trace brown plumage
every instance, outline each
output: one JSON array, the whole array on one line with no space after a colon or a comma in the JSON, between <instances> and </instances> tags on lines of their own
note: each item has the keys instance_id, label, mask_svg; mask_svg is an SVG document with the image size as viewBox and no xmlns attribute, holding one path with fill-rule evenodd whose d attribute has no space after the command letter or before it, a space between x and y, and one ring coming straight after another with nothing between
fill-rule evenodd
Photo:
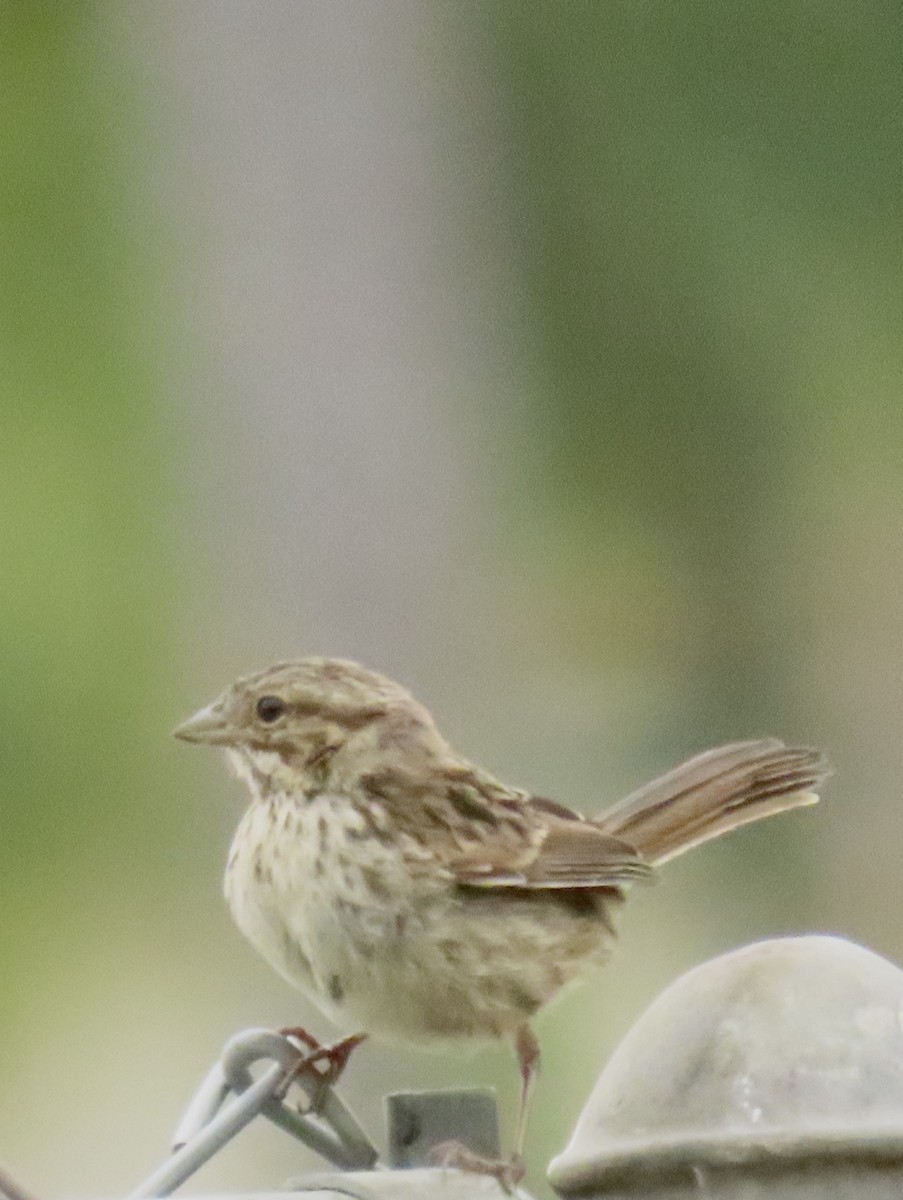
<instances>
[{"instance_id":1,"label":"brown plumage","mask_svg":"<svg viewBox=\"0 0 903 1200\"><path fill-rule=\"evenodd\" d=\"M226 895L238 926L275 968L308 994L339 1025L406 1040L432 1041L460 1037L512 1037L524 1080L514 1163L520 1162L529 1089L539 1054L528 1019L589 964L606 960L613 938L612 915L632 883L650 880L656 867L688 849L751 821L817 800L814 790L827 771L819 753L768 740L735 743L698 755L591 820L560 804L507 786L456 753L443 738L427 710L399 685L352 662L313 658L279 665L238 682L175 732L186 740L221 745L253 797L234 839L226 874Z\"/></svg>"}]
</instances>

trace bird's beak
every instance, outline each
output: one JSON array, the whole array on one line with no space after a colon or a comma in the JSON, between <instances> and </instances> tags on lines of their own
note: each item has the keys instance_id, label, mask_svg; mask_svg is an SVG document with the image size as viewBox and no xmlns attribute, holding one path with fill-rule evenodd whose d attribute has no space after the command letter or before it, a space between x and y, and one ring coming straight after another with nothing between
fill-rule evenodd
<instances>
[{"instance_id":1,"label":"bird's beak","mask_svg":"<svg viewBox=\"0 0 903 1200\"><path fill-rule=\"evenodd\" d=\"M191 743L225 744L231 741L231 728L224 715L221 703L217 702L201 709L173 730L173 736Z\"/></svg>"}]
</instances>

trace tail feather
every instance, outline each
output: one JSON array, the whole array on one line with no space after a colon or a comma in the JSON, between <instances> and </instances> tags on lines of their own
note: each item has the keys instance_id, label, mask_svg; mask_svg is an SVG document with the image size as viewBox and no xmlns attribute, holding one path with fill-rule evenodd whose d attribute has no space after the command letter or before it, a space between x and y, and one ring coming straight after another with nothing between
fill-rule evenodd
<instances>
[{"instance_id":1,"label":"tail feather","mask_svg":"<svg viewBox=\"0 0 903 1200\"><path fill-rule=\"evenodd\" d=\"M830 771L818 750L788 747L773 738L726 745L694 757L626 798L595 821L603 831L631 843L648 861L657 866L706 841L746 824L796 807L817 803L818 797L814 790Z\"/></svg>"}]
</instances>

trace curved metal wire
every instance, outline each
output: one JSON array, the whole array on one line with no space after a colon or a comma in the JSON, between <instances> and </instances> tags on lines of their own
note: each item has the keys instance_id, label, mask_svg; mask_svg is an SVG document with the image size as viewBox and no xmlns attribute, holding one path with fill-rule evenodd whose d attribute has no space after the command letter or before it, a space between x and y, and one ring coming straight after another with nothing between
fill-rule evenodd
<instances>
[{"instance_id":1,"label":"curved metal wire","mask_svg":"<svg viewBox=\"0 0 903 1200\"><path fill-rule=\"evenodd\" d=\"M192 1098L178 1124L170 1157L130 1195L129 1200L168 1196L259 1114L264 1116L337 1166L346 1169L366 1169L375 1166L379 1154L348 1107L314 1068L304 1069L309 1054L285 1036L266 1029L252 1029L232 1037ZM295 1088L303 1094L305 1103L302 1109L287 1103L287 1094ZM262 1063L269 1064L255 1079L252 1068Z\"/></svg>"}]
</instances>

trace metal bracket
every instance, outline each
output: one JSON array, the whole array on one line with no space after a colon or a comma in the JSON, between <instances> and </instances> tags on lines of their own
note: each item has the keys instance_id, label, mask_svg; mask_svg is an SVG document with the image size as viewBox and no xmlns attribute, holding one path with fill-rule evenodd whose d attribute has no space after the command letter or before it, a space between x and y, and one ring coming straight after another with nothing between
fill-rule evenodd
<instances>
[{"instance_id":1,"label":"metal bracket","mask_svg":"<svg viewBox=\"0 0 903 1200\"><path fill-rule=\"evenodd\" d=\"M169 1196L258 1115L263 1115L342 1170L368 1169L376 1164L379 1154L350 1110L309 1062L310 1052L279 1033L263 1029L252 1029L232 1037L189 1103L176 1129L171 1156L129 1196L129 1200ZM303 1094L303 1106L295 1107L286 1102L288 1093L295 1088ZM251 1068L262 1062L269 1065L255 1078Z\"/></svg>"}]
</instances>

